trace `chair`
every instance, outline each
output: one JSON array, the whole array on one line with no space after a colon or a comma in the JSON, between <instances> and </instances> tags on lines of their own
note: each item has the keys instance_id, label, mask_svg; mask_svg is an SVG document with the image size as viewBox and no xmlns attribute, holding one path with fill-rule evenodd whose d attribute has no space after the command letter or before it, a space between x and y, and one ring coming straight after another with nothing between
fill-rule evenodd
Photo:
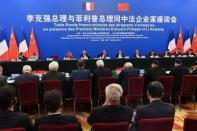
<instances>
[{"instance_id":1,"label":"chair","mask_svg":"<svg viewBox=\"0 0 197 131\"><path fill-rule=\"evenodd\" d=\"M60 80L45 80L44 79L43 84L44 91L48 91L54 89L58 89L56 90L62 91L62 84Z\"/></svg>"},{"instance_id":2,"label":"chair","mask_svg":"<svg viewBox=\"0 0 197 131\"><path fill-rule=\"evenodd\" d=\"M102 77L98 78L98 88L99 92L98 105L100 101L100 100L104 100L105 98L105 87L110 84L115 82L115 79L111 77Z\"/></svg>"},{"instance_id":3,"label":"chair","mask_svg":"<svg viewBox=\"0 0 197 131\"><path fill-rule=\"evenodd\" d=\"M21 110L21 106L29 106L37 104L38 108L39 115L40 113L40 107L39 103L38 98L37 83L33 81L31 82L19 82L17 83L18 97L20 104L20 112Z\"/></svg>"},{"instance_id":4,"label":"chair","mask_svg":"<svg viewBox=\"0 0 197 131\"><path fill-rule=\"evenodd\" d=\"M195 110L195 89L197 86L197 75L184 75L182 80L181 89L177 94L179 101L179 107L181 111L181 98L182 96L187 97L193 97L194 107Z\"/></svg>"},{"instance_id":5,"label":"chair","mask_svg":"<svg viewBox=\"0 0 197 131\"><path fill-rule=\"evenodd\" d=\"M166 99L164 98L169 98L170 100L170 102L172 102L172 98L171 93L172 95L172 90L174 82L174 77L172 76L158 76L157 79L157 81L161 82L163 84L164 88L164 93L163 98Z\"/></svg>"},{"instance_id":6,"label":"chair","mask_svg":"<svg viewBox=\"0 0 197 131\"><path fill-rule=\"evenodd\" d=\"M197 131L197 118L191 117L186 117L184 120L183 131Z\"/></svg>"},{"instance_id":7,"label":"chair","mask_svg":"<svg viewBox=\"0 0 197 131\"><path fill-rule=\"evenodd\" d=\"M142 77L131 77L129 78L128 79L128 93L125 97L126 101L127 104L129 102L127 101L133 100L138 101L140 100L142 104L143 89L144 87L144 78Z\"/></svg>"},{"instance_id":8,"label":"chair","mask_svg":"<svg viewBox=\"0 0 197 131\"><path fill-rule=\"evenodd\" d=\"M67 124L65 125L43 125L39 126L39 131L77 131L77 125L75 124Z\"/></svg>"},{"instance_id":9,"label":"chair","mask_svg":"<svg viewBox=\"0 0 197 131\"><path fill-rule=\"evenodd\" d=\"M0 131L27 131L23 128L8 128L6 129L0 129Z\"/></svg>"},{"instance_id":10,"label":"chair","mask_svg":"<svg viewBox=\"0 0 197 131\"><path fill-rule=\"evenodd\" d=\"M173 126L174 120L174 118L155 118L153 119L144 119L140 120L139 125L139 131L171 131Z\"/></svg>"},{"instance_id":11,"label":"chair","mask_svg":"<svg viewBox=\"0 0 197 131\"><path fill-rule=\"evenodd\" d=\"M91 80L74 80L73 84L74 90L74 112L76 108L76 103L86 103L90 102L91 106L92 109L92 105L91 92L91 87L92 85Z\"/></svg>"},{"instance_id":12,"label":"chair","mask_svg":"<svg viewBox=\"0 0 197 131\"><path fill-rule=\"evenodd\" d=\"M129 127L129 126L128 122L120 122L118 123L94 123L92 126L92 130L95 131L128 131Z\"/></svg>"}]
</instances>

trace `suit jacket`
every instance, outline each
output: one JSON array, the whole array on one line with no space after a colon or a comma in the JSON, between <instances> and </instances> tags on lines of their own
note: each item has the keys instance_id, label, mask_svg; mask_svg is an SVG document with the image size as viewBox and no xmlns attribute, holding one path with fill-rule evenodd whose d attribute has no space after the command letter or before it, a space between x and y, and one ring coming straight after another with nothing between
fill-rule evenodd
<instances>
[{"instance_id":1,"label":"suit jacket","mask_svg":"<svg viewBox=\"0 0 197 131\"><path fill-rule=\"evenodd\" d=\"M115 57L115 58L119 58L120 55L123 59L125 57L124 53L121 54L118 52Z\"/></svg>"},{"instance_id":2,"label":"suit jacket","mask_svg":"<svg viewBox=\"0 0 197 131\"><path fill-rule=\"evenodd\" d=\"M0 129L7 128L13 128L22 127L26 129L26 131L33 131L33 125L27 114L23 113L16 113L12 111L1 111L0 114Z\"/></svg>"},{"instance_id":3,"label":"suit jacket","mask_svg":"<svg viewBox=\"0 0 197 131\"><path fill-rule=\"evenodd\" d=\"M145 72L144 76L145 82L145 86L150 82L154 81L154 79L155 81L157 77L160 76L165 75L166 74L165 69L161 68L162 67L156 66L158 67L150 68Z\"/></svg>"},{"instance_id":4,"label":"suit jacket","mask_svg":"<svg viewBox=\"0 0 197 131\"><path fill-rule=\"evenodd\" d=\"M140 69L134 68L125 68L127 69L123 69L120 73L119 76L119 80L123 88L124 94L125 96L127 94L128 90L128 78L131 77L135 77L139 76L140 72Z\"/></svg>"},{"instance_id":5,"label":"suit jacket","mask_svg":"<svg viewBox=\"0 0 197 131\"><path fill-rule=\"evenodd\" d=\"M48 73L44 74L43 74L42 78L43 82L45 80L60 80L62 83L62 88L64 86L65 80L65 74L61 72L49 71Z\"/></svg>"},{"instance_id":6,"label":"suit jacket","mask_svg":"<svg viewBox=\"0 0 197 131\"><path fill-rule=\"evenodd\" d=\"M107 56L108 58L108 54L106 53L105 57L103 53L99 53L101 54L97 55L97 58L104 58L104 60Z\"/></svg>"},{"instance_id":7,"label":"suit jacket","mask_svg":"<svg viewBox=\"0 0 197 131\"><path fill-rule=\"evenodd\" d=\"M89 70L85 69L75 69L77 70L73 70L71 76L72 79L75 80L86 80L90 79L90 74Z\"/></svg>"},{"instance_id":8,"label":"suit jacket","mask_svg":"<svg viewBox=\"0 0 197 131\"><path fill-rule=\"evenodd\" d=\"M142 57L141 56L141 54L139 54L139 56L135 53L131 56L134 58Z\"/></svg>"},{"instance_id":9,"label":"suit jacket","mask_svg":"<svg viewBox=\"0 0 197 131\"><path fill-rule=\"evenodd\" d=\"M176 66L178 67L173 67L171 70L170 74L168 74L174 76L174 85L173 89L176 93L176 91L180 91L182 80L183 75L185 75L189 73L189 69L186 67L180 66Z\"/></svg>"},{"instance_id":10,"label":"suit jacket","mask_svg":"<svg viewBox=\"0 0 197 131\"><path fill-rule=\"evenodd\" d=\"M137 108L135 119L135 123L134 125L137 129L138 131L139 127L139 121L142 119L158 118L169 117L174 117L175 113L175 106L171 104L162 102L161 100L155 100L153 101L149 104L142 107L138 109Z\"/></svg>"},{"instance_id":11,"label":"suit jacket","mask_svg":"<svg viewBox=\"0 0 197 131\"><path fill-rule=\"evenodd\" d=\"M39 126L42 125L46 124L53 125L69 124L76 124L79 126L77 127L78 129L76 130L81 131L82 131L81 126L77 119L74 115L66 115L60 114L56 114L54 115L42 116L37 119L36 118L34 129L36 130L34 131L38 131Z\"/></svg>"},{"instance_id":12,"label":"suit jacket","mask_svg":"<svg viewBox=\"0 0 197 131\"><path fill-rule=\"evenodd\" d=\"M81 59L85 59L85 58L82 53L80 56ZM90 57L87 53L86 56L89 60L90 58Z\"/></svg>"},{"instance_id":13,"label":"suit jacket","mask_svg":"<svg viewBox=\"0 0 197 131\"><path fill-rule=\"evenodd\" d=\"M24 73L20 75L15 78L15 81L18 82L27 82L32 81L39 82L39 77L36 75L29 73Z\"/></svg>"},{"instance_id":14,"label":"suit jacket","mask_svg":"<svg viewBox=\"0 0 197 131\"><path fill-rule=\"evenodd\" d=\"M132 118L133 114L133 112L131 108L119 106L113 105L110 106L103 106L94 108L90 114L87 119L87 122L92 125L93 123L110 122L126 122L131 123Z\"/></svg>"},{"instance_id":15,"label":"suit jacket","mask_svg":"<svg viewBox=\"0 0 197 131\"><path fill-rule=\"evenodd\" d=\"M8 84L7 81L7 77L2 75L0 77L0 87L4 87L3 86Z\"/></svg>"}]
</instances>

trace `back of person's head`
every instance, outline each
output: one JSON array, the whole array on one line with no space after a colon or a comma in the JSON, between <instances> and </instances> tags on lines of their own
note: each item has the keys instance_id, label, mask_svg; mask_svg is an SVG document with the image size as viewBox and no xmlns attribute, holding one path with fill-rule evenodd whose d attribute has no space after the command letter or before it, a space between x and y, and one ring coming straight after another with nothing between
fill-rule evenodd
<instances>
[{"instance_id":1,"label":"back of person's head","mask_svg":"<svg viewBox=\"0 0 197 131\"><path fill-rule=\"evenodd\" d=\"M0 88L0 110L3 111L8 110L9 106L10 108L11 106L16 104L16 98L15 100L16 94L14 87L10 86L11 85L7 85L5 86Z\"/></svg>"},{"instance_id":2,"label":"back of person's head","mask_svg":"<svg viewBox=\"0 0 197 131\"><path fill-rule=\"evenodd\" d=\"M45 107L47 111L53 113L57 111L57 110L61 108L62 102L62 95L60 91L53 89L55 90L50 90L44 93L44 97L43 99Z\"/></svg>"},{"instance_id":3,"label":"back of person's head","mask_svg":"<svg viewBox=\"0 0 197 131\"><path fill-rule=\"evenodd\" d=\"M23 73L31 73L32 71L32 69L30 65L24 65L23 68Z\"/></svg>"},{"instance_id":4,"label":"back of person's head","mask_svg":"<svg viewBox=\"0 0 197 131\"><path fill-rule=\"evenodd\" d=\"M58 71L59 65L57 61L51 61L53 62L49 63L49 71Z\"/></svg>"},{"instance_id":5,"label":"back of person's head","mask_svg":"<svg viewBox=\"0 0 197 131\"><path fill-rule=\"evenodd\" d=\"M0 75L3 75L3 68L0 64Z\"/></svg>"},{"instance_id":6,"label":"back of person's head","mask_svg":"<svg viewBox=\"0 0 197 131\"><path fill-rule=\"evenodd\" d=\"M175 62L175 66L182 65L182 63L181 59L176 59Z\"/></svg>"},{"instance_id":7,"label":"back of person's head","mask_svg":"<svg viewBox=\"0 0 197 131\"><path fill-rule=\"evenodd\" d=\"M133 64L130 62L126 62L124 65L124 69L129 68L133 68Z\"/></svg>"},{"instance_id":8,"label":"back of person's head","mask_svg":"<svg viewBox=\"0 0 197 131\"><path fill-rule=\"evenodd\" d=\"M118 84L112 83L114 84L109 84L105 89L106 96L106 100L109 104L118 103L120 102L120 99L122 95L123 91L122 87Z\"/></svg>"},{"instance_id":9,"label":"back of person's head","mask_svg":"<svg viewBox=\"0 0 197 131\"><path fill-rule=\"evenodd\" d=\"M104 61L102 60L97 60L96 62L97 68L103 68L104 66Z\"/></svg>"},{"instance_id":10,"label":"back of person's head","mask_svg":"<svg viewBox=\"0 0 197 131\"><path fill-rule=\"evenodd\" d=\"M79 61L78 59L77 66L79 68L84 68L85 66L85 64L84 60L80 59Z\"/></svg>"},{"instance_id":11,"label":"back of person's head","mask_svg":"<svg viewBox=\"0 0 197 131\"><path fill-rule=\"evenodd\" d=\"M150 83L147 85L147 94L152 98L161 98L163 94L164 86L162 85L163 84L157 81L154 81Z\"/></svg>"},{"instance_id":12,"label":"back of person's head","mask_svg":"<svg viewBox=\"0 0 197 131\"><path fill-rule=\"evenodd\" d=\"M153 60L152 64L151 65L152 67L159 66L159 61L157 60Z\"/></svg>"}]
</instances>

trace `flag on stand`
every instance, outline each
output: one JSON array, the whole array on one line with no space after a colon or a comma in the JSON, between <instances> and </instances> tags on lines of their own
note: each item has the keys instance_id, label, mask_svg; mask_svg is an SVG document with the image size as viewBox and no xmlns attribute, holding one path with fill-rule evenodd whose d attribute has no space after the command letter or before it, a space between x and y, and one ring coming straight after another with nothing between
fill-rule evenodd
<instances>
[{"instance_id":1,"label":"flag on stand","mask_svg":"<svg viewBox=\"0 0 197 131\"><path fill-rule=\"evenodd\" d=\"M22 52L23 52L24 56L27 58L29 58L29 54L28 49L27 42L25 38L25 36L22 28L22 33L21 40L19 44L19 53Z\"/></svg>"},{"instance_id":2,"label":"flag on stand","mask_svg":"<svg viewBox=\"0 0 197 131\"><path fill-rule=\"evenodd\" d=\"M189 31L189 29L186 35L186 38L184 44L184 53L188 52L191 47L191 41Z\"/></svg>"},{"instance_id":3,"label":"flag on stand","mask_svg":"<svg viewBox=\"0 0 197 131\"><path fill-rule=\"evenodd\" d=\"M36 56L40 57L39 56L39 52L36 40L34 33L33 27L32 29L30 39L29 50L29 54L30 58L35 52Z\"/></svg>"},{"instance_id":4,"label":"flag on stand","mask_svg":"<svg viewBox=\"0 0 197 131\"><path fill-rule=\"evenodd\" d=\"M129 11L129 4L128 3L120 2L122 3L118 3L117 10L121 12L125 12Z\"/></svg>"},{"instance_id":5,"label":"flag on stand","mask_svg":"<svg viewBox=\"0 0 197 131\"><path fill-rule=\"evenodd\" d=\"M88 11L94 11L94 6L95 8L94 3L95 2L83 2L82 4L83 10Z\"/></svg>"},{"instance_id":6,"label":"flag on stand","mask_svg":"<svg viewBox=\"0 0 197 131\"><path fill-rule=\"evenodd\" d=\"M192 48L194 54L197 56L197 35L196 28L193 36L192 45L191 49Z\"/></svg>"},{"instance_id":7,"label":"flag on stand","mask_svg":"<svg viewBox=\"0 0 197 131\"><path fill-rule=\"evenodd\" d=\"M174 30L172 30L169 36L169 38L168 49L170 53L174 53L176 49L176 43L175 39Z\"/></svg>"},{"instance_id":8,"label":"flag on stand","mask_svg":"<svg viewBox=\"0 0 197 131\"><path fill-rule=\"evenodd\" d=\"M9 60L16 60L19 54L18 46L16 40L15 35L13 29L12 30L10 38L9 48L8 52L10 52L8 54Z\"/></svg>"},{"instance_id":9,"label":"flag on stand","mask_svg":"<svg viewBox=\"0 0 197 131\"><path fill-rule=\"evenodd\" d=\"M4 34L2 30L2 29L1 27L0 34L0 61L4 61L8 60L8 48L6 39Z\"/></svg>"},{"instance_id":10,"label":"flag on stand","mask_svg":"<svg viewBox=\"0 0 197 131\"><path fill-rule=\"evenodd\" d=\"M182 55L184 53L184 49L183 40L183 35L181 29L180 30L177 43L176 46L176 50L178 50L179 49Z\"/></svg>"}]
</instances>

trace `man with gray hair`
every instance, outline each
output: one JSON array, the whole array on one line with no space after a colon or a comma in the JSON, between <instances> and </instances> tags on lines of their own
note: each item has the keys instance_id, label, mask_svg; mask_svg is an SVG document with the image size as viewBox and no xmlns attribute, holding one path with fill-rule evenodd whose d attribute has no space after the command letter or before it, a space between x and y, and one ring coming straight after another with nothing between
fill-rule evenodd
<instances>
[{"instance_id":1,"label":"man with gray hair","mask_svg":"<svg viewBox=\"0 0 197 131\"><path fill-rule=\"evenodd\" d=\"M119 80L123 88L123 93L124 91L123 96L125 96L127 94L128 90L128 79L131 77L135 77L139 76L140 72L140 69L134 68L133 69L133 64L130 62L126 62L124 65L123 69L120 73L119 76Z\"/></svg>"},{"instance_id":2,"label":"man with gray hair","mask_svg":"<svg viewBox=\"0 0 197 131\"><path fill-rule=\"evenodd\" d=\"M105 123L122 122L126 122L131 123L132 118L133 114L133 113L132 109L128 108L129 107L124 107L120 105L120 100L122 96L123 91L121 86L118 84L113 83L113 84L108 85L105 90L106 95L106 99L104 104L103 105L103 106L98 107L94 108L90 114L91 115L87 118L87 122L91 125L94 123Z\"/></svg>"},{"instance_id":3,"label":"man with gray hair","mask_svg":"<svg viewBox=\"0 0 197 131\"><path fill-rule=\"evenodd\" d=\"M102 60L97 60L96 63L97 69L93 71L92 82L93 82L92 86L93 84L92 90L93 106L97 106L98 94L98 78L105 77L111 77L112 75L112 73L110 69L109 68L105 68L104 63L104 61Z\"/></svg>"}]
</instances>

